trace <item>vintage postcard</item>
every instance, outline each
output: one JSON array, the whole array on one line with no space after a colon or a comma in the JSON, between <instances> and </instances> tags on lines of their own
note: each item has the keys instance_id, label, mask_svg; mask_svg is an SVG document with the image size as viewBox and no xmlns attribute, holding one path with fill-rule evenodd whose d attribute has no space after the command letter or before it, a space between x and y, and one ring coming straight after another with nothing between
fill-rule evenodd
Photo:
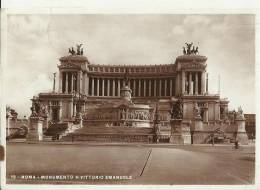
<instances>
[{"instance_id":1,"label":"vintage postcard","mask_svg":"<svg viewBox=\"0 0 260 190\"><path fill-rule=\"evenodd\" d=\"M255 55L256 15L252 13L242 14L196 14L192 13L172 14L167 13L143 14L63 13L18 13L6 11L4 24L5 28L4 41L2 72L3 85L2 120L1 127L4 138L6 154L2 176L4 187L19 188L23 185L50 185L56 187L62 185L125 185L166 185L173 188L184 185L217 185L239 185L245 188L256 188L255 171L256 165L255 156L256 148Z\"/></svg>"}]
</instances>

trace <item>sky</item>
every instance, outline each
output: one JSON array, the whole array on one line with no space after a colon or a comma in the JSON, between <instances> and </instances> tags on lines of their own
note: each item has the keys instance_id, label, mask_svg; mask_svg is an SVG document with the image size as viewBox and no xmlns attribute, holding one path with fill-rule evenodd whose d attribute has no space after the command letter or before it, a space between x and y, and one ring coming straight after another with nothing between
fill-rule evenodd
<instances>
[{"instance_id":1,"label":"sky","mask_svg":"<svg viewBox=\"0 0 260 190\"><path fill-rule=\"evenodd\" d=\"M237 109L240 105L245 113L255 113L255 21L253 15L185 15L163 14L119 14L115 15L97 14L79 14L69 15L41 14L21 15L9 14L7 18L7 43L6 48L7 58L4 67L4 96L6 104L17 110L19 117L30 114L31 98L41 92L48 92L52 90L52 73L58 71L59 58L68 54L68 48L77 44L82 43L84 47L84 53L92 64L120 64L124 65L139 64L167 64L174 63L176 57L182 54L182 48L186 42L192 42L199 47L200 54L207 56L207 71L209 75L209 92L218 93L218 76L220 76L220 93L222 98L226 97L230 100L229 109Z\"/></svg>"}]
</instances>

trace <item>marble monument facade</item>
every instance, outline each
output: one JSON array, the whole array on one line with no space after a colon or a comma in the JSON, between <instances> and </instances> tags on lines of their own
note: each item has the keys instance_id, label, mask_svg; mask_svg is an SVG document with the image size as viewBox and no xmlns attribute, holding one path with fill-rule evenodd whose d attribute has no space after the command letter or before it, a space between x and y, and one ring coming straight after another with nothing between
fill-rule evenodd
<instances>
[{"instance_id":1,"label":"marble monument facade","mask_svg":"<svg viewBox=\"0 0 260 190\"><path fill-rule=\"evenodd\" d=\"M224 131L233 123L229 121L228 110L228 106L229 100L221 98L219 94L212 94L208 91L207 64L207 57L200 55L196 52L188 51L188 45L187 50L181 55L176 58L174 63L159 65L106 65L92 64L83 54L83 50L78 48L76 53L70 50L69 55L60 58L58 78L58 90L55 89L56 78L54 78L53 92L47 93L41 93L32 99L33 105L40 104L44 109L48 116L49 126L47 123L46 128L50 127L54 128L55 124L66 123L70 126L76 125L77 121L82 121L82 128L87 128L104 127L104 132L109 128L116 128L121 127L138 129L148 128L156 141L164 141L169 142L173 132L173 119L171 112L174 104L181 99L182 115L177 127L185 129L186 138L185 142L191 143L197 141L192 139L197 130L194 127L199 121L201 126L200 133L207 134L200 136L199 143L206 143L206 137L220 127ZM158 117L156 122L156 126L160 126L160 133L154 131L155 123L155 110L157 110ZM234 128L231 133L235 135L236 131L236 127L229 127ZM193 111L196 107L197 112ZM73 130L70 134L74 134ZM67 135L63 135L62 139Z\"/></svg>"}]
</instances>

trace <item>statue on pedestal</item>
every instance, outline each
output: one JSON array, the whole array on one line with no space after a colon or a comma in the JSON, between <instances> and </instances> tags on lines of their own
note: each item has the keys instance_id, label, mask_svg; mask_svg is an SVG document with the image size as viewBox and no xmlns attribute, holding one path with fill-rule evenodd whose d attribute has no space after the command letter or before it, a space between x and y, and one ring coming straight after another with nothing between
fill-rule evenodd
<instances>
[{"instance_id":1,"label":"statue on pedestal","mask_svg":"<svg viewBox=\"0 0 260 190\"><path fill-rule=\"evenodd\" d=\"M29 116L33 117L37 117L38 115L36 111L34 104L31 108L31 115Z\"/></svg>"},{"instance_id":2,"label":"statue on pedestal","mask_svg":"<svg viewBox=\"0 0 260 190\"><path fill-rule=\"evenodd\" d=\"M201 120L201 112L199 107L197 103L195 103L194 108L194 117L196 118L200 118Z\"/></svg>"},{"instance_id":3,"label":"statue on pedestal","mask_svg":"<svg viewBox=\"0 0 260 190\"><path fill-rule=\"evenodd\" d=\"M127 69L124 76L125 86L128 86L129 82L128 74L128 70Z\"/></svg>"},{"instance_id":4,"label":"statue on pedestal","mask_svg":"<svg viewBox=\"0 0 260 190\"><path fill-rule=\"evenodd\" d=\"M171 119L182 119L183 117L183 111L182 104L182 100L179 98L172 106L172 108L170 112L171 116Z\"/></svg>"},{"instance_id":5,"label":"statue on pedestal","mask_svg":"<svg viewBox=\"0 0 260 190\"><path fill-rule=\"evenodd\" d=\"M244 116L243 111L240 105L238 108L238 110L236 114L236 119L244 119Z\"/></svg>"},{"instance_id":6,"label":"statue on pedestal","mask_svg":"<svg viewBox=\"0 0 260 190\"><path fill-rule=\"evenodd\" d=\"M47 118L49 117L48 109L47 105L42 105L41 108L42 117Z\"/></svg>"}]
</instances>

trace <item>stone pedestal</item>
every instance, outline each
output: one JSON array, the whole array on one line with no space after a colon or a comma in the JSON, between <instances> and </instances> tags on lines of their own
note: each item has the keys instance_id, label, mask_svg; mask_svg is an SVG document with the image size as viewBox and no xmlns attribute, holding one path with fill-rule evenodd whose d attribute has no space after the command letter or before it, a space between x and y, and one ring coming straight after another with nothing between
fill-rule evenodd
<instances>
[{"instance_id":1,"label":"stone pedestal","mask_svg":"<svg viewBox=\"0 0 260 190\"><path fill-rule=\"evenodd\" d=\"M243 117L237 117L235 121L236 121L237 127L237 134L236 138L240 144L248 144L248 138L245 128L245 118Z\"/></svg>"},{"instance_id":2,"label":"stone pedestal","mask_svg":"<svg viewBox=\"0 0 260 190\"><path fill-rule=\"evenodd\" d=\"M83 121L82 114L80 112L76 114L76 118L75 119L76 123L80 125L80 127L83 127Z\"/></svg>"},{"instance_id":3,"label":"stone pedestal","mask_svg":"<svg viewBox=\"0 0 260 190\"><path fill-rule=\"evenodd\" d=\"M46 118L42 118L44 119L43 122L43 129L44 131L48 129L49 126L48 125L50 120L49 117L44 117Z\"/></svg>"},{"instance_id":4,"label":"stone pedestal","mask_svg":"<svg viewBox=\"0 0 260 190\"><path fill-rule=\"evenodd\" d=\"M201 118L197 117L198 118L195 118L193 123L192 130L192 140L193 144L201 144L206 142L204 142L205 138L205 135L203 131L203 123Z\"/></svg>"},{"instance_id":5,"label":"stone pedestal","mask_svg":"<svg viewBox=\"0 0 260 190\"><path fill-rule=\"evenodd\" d=\"M43 139L43 127L44 119L41 117L30 117L29 120L29 126L27 138L27 141L42 141Z\"/></svg>"},{"instance_id":6,"label":"stone pedestal","mask_svg":"<svg viewBox=\"0 0 260 190\"><path fill-rule=\"evenodd\" d=\"M191 140L190 127L182 124L182 120L180 119L173 119L170 121L171 125L171 132L170 143L175 144L191 144Z\"/></svg>"}]
</instances>

